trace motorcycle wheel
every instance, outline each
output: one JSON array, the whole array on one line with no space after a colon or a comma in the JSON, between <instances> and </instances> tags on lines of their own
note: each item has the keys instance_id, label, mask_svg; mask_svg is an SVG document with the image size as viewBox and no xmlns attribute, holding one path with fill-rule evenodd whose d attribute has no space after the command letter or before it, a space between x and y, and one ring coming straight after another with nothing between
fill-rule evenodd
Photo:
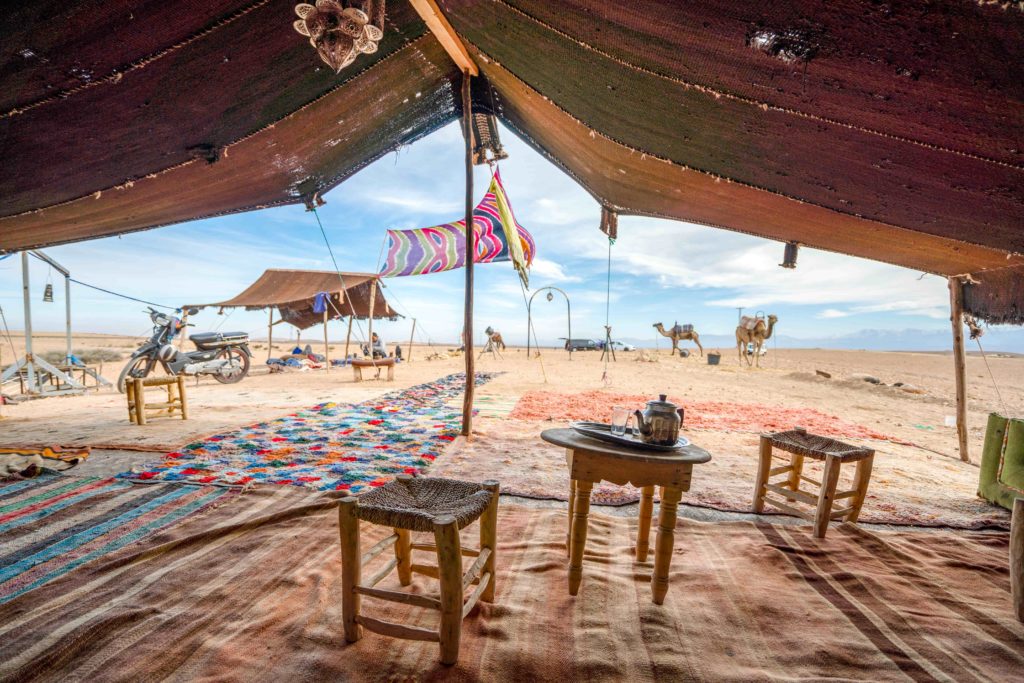
<instances>
[{"instance_id":1,"label":"motorcycle wheel","mask_svg":"<svg viewBox=\"0 0 1024 683\"><path fill-rule=\"evenodd\" d=\"M120 393L125 393L126 387L126 381L129 377L136 378L144 378L151 372L155 363L147 356L141 356L128 362L122 370L117 381L117 388Z\"/></svg>"},{"instance_id":2,"label":"motorcycle wheel","mask_svg":"<svg viewBox=\"0 0 1024 683\"><path fill-rule=\"evenodd\" d=\"M226 359L230 361L237 360L240 366L240 371L229 375L223 375L219 373L212 376L219 382L225 384L230 384L239 382L248 374L250 367L250 358L245 352L235 348L228 347L221 350L215 357L219 359Z\"/></svg>"}]
</instances>

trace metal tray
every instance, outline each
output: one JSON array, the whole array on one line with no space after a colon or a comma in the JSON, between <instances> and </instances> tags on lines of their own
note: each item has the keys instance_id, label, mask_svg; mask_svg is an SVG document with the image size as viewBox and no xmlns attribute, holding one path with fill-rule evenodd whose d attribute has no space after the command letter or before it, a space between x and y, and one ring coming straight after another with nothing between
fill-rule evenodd
<instances>
[{"instance_id":1,"label":"metal tray","mask_svg":"<svg viewBox=\"0 0 1024 683\"><path fill-rule=\"evenodd\" d=\"M583 435L607 442L634 448L664 452L677 451L691 444L686 437L680 437L675 445L659 445L646 443L641 440L638 435L628 432L624 436L614 435L610 432L610 425L602 423L590 422L575 422L570 425L574 430Z\"/></svg>"}]
</instances>

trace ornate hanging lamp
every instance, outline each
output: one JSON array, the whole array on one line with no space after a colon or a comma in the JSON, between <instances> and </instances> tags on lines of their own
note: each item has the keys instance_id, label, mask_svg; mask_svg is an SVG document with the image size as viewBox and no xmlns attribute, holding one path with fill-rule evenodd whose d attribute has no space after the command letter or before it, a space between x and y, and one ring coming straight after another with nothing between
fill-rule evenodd
<instances>
[{"instance_id":1,"label":"ornate hanging lamp","mask_svg":"<svg viewBox=\"0 0 1024 683\"><path fill-rule=\"evenodd\" d=\"M784 250L784 261L778 265L781 267L789 269L795 269L797 264L797 258L799 246L799 243L794 241L786 243Z\"/></svg>"},{"instance_id":2,"label":"ornate hanging lamp","mask_svg":"<svg viewBox=\"0 0 1024 683\"><path fill-rule=\"evenodd\" d=\"M295 30L302 35L308 37L312 46L316 49L322 60L337 72L352 63L359 54L370 54L377 51L379 41L383 38L384 0L365 0L345 6L337 0L316 0L316 4L300 3L294 9L300 18L293 23Z\"/></svg>"}]
</instances>

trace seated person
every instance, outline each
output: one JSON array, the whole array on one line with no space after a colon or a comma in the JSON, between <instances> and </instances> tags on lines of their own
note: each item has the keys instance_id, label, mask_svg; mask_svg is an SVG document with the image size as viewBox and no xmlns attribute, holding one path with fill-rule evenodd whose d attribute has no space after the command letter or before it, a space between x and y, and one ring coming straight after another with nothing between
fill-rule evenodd
<instances>
[{"instance_id":1,"label":"seated person","mask_svg":"<svg viewBox=\"0 0 1024 683\"><path fill-rule=\"evenodd\" d=\"M372 359L387 358L387 352L384 344L382 340L376 332L374 332L371 338L371 342L369 346L364 344L362 348L364 356L368 356L371 355L370 350L372 348Z\"/></svg>"}]
</instances>

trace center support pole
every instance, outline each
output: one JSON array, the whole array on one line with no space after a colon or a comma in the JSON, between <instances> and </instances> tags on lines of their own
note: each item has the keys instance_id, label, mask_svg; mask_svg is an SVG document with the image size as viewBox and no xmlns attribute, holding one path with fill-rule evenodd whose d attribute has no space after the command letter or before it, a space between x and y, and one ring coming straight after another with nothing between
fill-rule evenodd
<instances>
[{"instance_id":1,"label":"center support pole","mask_svg":"<svg viewBox=\"0 0 1024 683\"><path fill-rule=\"evenodd\" d=\"M465 143L465 166L466 170L465 193L465 228L466 244L464 329L465 389L463 406L462 435L469 438L472 430L472 417L475 382L473 343L473 290L474 264L476 248L473 220L473 175L472 152L473 146L471 122L471 96L470 91L471 75L468 69L463 71L462 96L463 131Z\"/></svg>"},{"instance_id":2,"label":"center support pole","mask_svg":"<svg viewBox=\"0 0 1024 683\"><path fill-rule=\"evenodd\" d=\"M968 441L965 354L963 327L963 280L958 277L949 277L948 282L950 297L951 318L953 337L953 353L956 388L956 422L958 439L959 453L961 460L969 463Z\"/></svg>"}]
</instances>

